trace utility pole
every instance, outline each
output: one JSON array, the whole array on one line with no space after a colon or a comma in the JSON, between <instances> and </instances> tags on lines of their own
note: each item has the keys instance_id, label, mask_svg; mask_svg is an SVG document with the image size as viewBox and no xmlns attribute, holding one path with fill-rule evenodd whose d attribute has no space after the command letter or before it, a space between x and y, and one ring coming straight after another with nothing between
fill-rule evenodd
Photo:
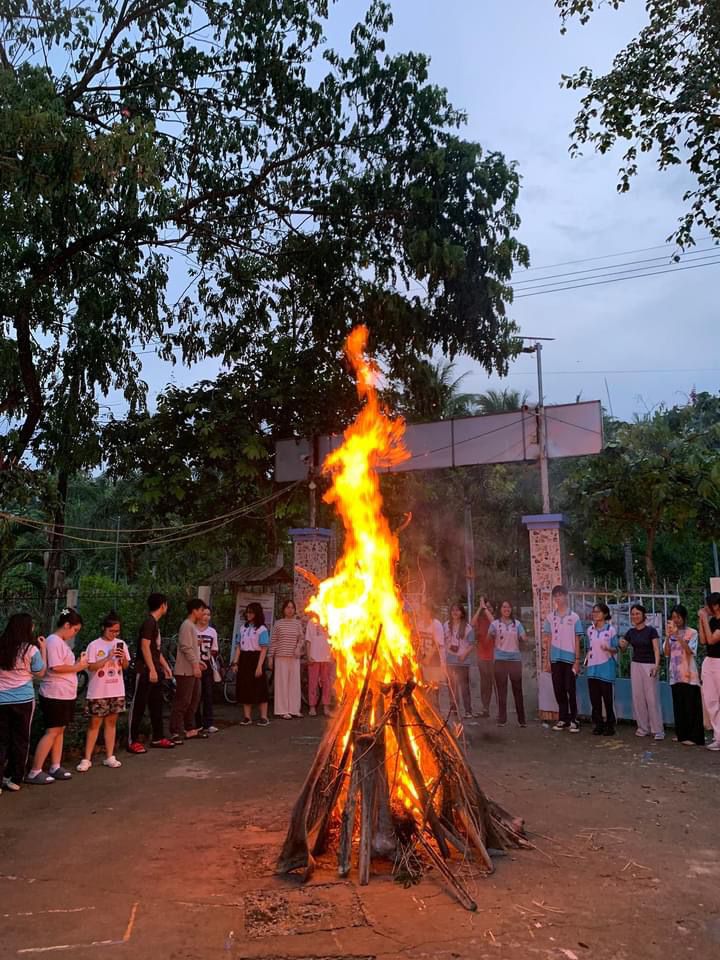
<instances>
[{"instance_id":1,"label":"utility pole","mask_svg":"<svg viewBox=\"0 0 720 960\"><path fill-rule=\"evenodd\" d=\"M542 370L542 345L540 341L536 341L534 348L536 354L537 366L538 396L538 437L540 461L541 488L544 514L550 514L550 500L549 481L545 415Z\"/></svg>"}]
</instances>

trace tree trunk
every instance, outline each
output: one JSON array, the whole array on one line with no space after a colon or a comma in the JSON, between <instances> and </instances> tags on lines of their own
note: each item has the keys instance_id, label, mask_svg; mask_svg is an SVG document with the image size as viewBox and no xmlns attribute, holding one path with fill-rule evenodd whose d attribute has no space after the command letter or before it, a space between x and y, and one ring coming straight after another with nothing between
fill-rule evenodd
<instances>
[{"instance_id":1,"label":"tree trunk","mask_svg":"<svg viewBox=\"0 0 720 960\"><path fill-rule=\"evenodd\" d=\"M46 586L43 608L43 627L49 631L54 625L57 601L61 598L64 588L63 556L65 515L69 477L67 471L63 469L58 475L57 494L57 499L53 515L53 529L51 534Z\"/></svg>"},{"instance_id":2,"label":"tree trunk","mask_svg":"<svg viewBox=\"0 0 720 960\"><path fill-rule=\"evenodd\" d=\"M645 567L649 582L653 591L655 590L657 577L654 559L654 549L657 532L657 527L653 527L646 530L645 563Z\"/></svg>"}]
</instances>

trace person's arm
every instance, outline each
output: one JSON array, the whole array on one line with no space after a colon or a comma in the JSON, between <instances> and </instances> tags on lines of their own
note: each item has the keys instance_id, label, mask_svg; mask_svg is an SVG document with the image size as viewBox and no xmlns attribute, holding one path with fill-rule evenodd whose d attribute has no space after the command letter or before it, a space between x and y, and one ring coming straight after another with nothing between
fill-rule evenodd
<instances>
[{"instance_id":1,"label":"person's arm","mask_svg":"<svg viewBox=\"0 0 720 960\"><path fill-rule=\"evenodd\" d=\"M151 645L155 641L155 637L150 637L143 634L140 639L140 653L148 671L148 675L150 683L156 683L158 680L157 672L152 658Z\"/></svg>"},{"instance_id":2,"label":"person's arm","mask_svg":"<svg viewBox=\"0 0 720 960\"><path fill-rule=\"evenodd\" d=\"M710 635L708 614L707 609L704 607L698 611L698 616L699 638L701 643L706 644L708 643L708 639Z\"/></svg>"},{"instance_id":3,"label":"person's arm","mask_svg":"<svg viewBox=\"0 0 720 960\"><path fill-rule=\"evenodd\" d=\"M305 640L305 636L303 630L301 621L297 620L297 635L295 649L295 658L301 658L304 652Z\"/></svg>"},{"instance_id":4,"label":"person's arm","mask_svg":"<svg viewBox=\"0 0 720 960\"><path fill-rule=\"evenodd\" d=\"M527 637L525 629L520 621L516 621L517 627L518 647L522 648L525 644Z\"/></svg>"},{"instance_id":5,"label":"person's arm","mask_svg":"<svg viewBox=\"0 0 720 960\"><path fill-rule=\"evenodd\" d=\"M663 653L665 657L670 657L671 642L671 638L668 633L665 638L663 645Z\"/></svg>"},{"instance_id":6,"label":"person's arm","mask_svg":"<svg viewBox=\"0 0 720 960\"><path fill-rule=\"evenodd\" d=\"M660 663L660 644L659 637L655 631L655 634L652 638L653 649L655 660L655 664L653 669L650 673L650 677L656 677L659 671Z\"/></svg>"},{"instance_id":7,"label":"person's arm","mask_svg":"<svg viewBox=\"0 0 720 960\"><path fill-rule=\"evenodd\" d=\"M311 654L311 639L313 628L313 621L308 621L305 633L305 647L306 655L308 663L312 663L313 661Z\"/></svg>"},{"instance_id":8,"label":"person's arm","mask_svg":"<svg viewBox=\"0 0 720 960\"><path fill-rule=\"evenodd\" d=\"M84 650L73 664L58 664L51 667L52 671L57 674L78 673L88 668L88 665L85 651Z\"/></svg>"},{"instance_id":9,"label":"person's arm","mask_svg":"<svg viewBox=\"0 0 720 960\"><path fill-rule=\"evenodd\" d=\"M35 642L37 648L31 659L30 668L33 679L41 679L46 673L45 637L38 637Z\"/></svg>"},{"instance_id":10,"label":"person's arm","mask_svg":"<svg viewBox=\"0 0 720 960\"><path fill-rule=\"evenodd\" d=\"M178 652L181 652L192 666L192 674L197 680L201 675L201 670L199 652L196 632L191 622L186 619L181 626L178 635Z\"/></svg>"},{"instance_id":11,"label":"person's arm","mask_svg":"<svg viewBox=\"0 0 720 960\"><path fill-rule=\"evenodd\" d=\"M255 677L258 678L262 675L264 665L269 647L269 640L267 630L266 628L262 628L259 634L258 641L260 649L260 654L257 666L255 672Z\"/></svg>"},{"instance_id":12,"label":"person's arm","mask_svg":"<svg viewBox=\"0 0 720 960\"><path fill-rule=\"evenodd\" d=\"M575 623L575 661L574 665L575 673L579 673L582 661L582 639L584 635L584 631L580 619L578 618Z\"/></svg>"},{"instance_id":13,"label":"person's arm","mask_svg":"<svg viewBox=\"0 0 720 960\"><path fill-rule=\"evenodd\" d=\"M475 634L471 627L468 625L464 636L465 646L465 650L459 657L460 662L465 662L476 642Z\"/></svg>"},{"instance_id":14,"label":"person's arm","mask_svg":"<svg viewBox=\"0 0 720 960\"><path fill-rule=\"evenodd\" d=\"M720 629L717 629L711 632L708 629L708 634L707 645L714 645L720 642Z\"/></svg>"}]
</instances>

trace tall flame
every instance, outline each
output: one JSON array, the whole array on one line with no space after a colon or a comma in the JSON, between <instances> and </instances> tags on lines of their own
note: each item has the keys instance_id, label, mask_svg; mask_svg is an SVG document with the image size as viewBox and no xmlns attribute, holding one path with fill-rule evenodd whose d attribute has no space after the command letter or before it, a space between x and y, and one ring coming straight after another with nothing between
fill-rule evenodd
<instances>
[{"instance_id":1,"label":"tall flame","mask_svg":"<svg viewBox=\"0 0 720 960\"><path fill-rule=\"evenodd\" d=\"M365 403L353 424L345 431L343 444L327 456L322 471L332 477L332 484L324 499L338 510L345 529L344 550L333 575L322 582L307 606L327 629L336 659L338 680L343 691L365 677L370 665L370 679L380 682L415 677L417 672L410 628L395 579L395 567L399 554L399 544L384 515L377 468L401 463L410 456L403 442L405 424L401 417L391 418L381 405L377 396L378 368L364 354L369 332L365 326L359 326L352 331L346 343L346 354L355 371L359 396ZM369 663L379 626L382 632L372 664Z\"/></svg>"}]
</instances>

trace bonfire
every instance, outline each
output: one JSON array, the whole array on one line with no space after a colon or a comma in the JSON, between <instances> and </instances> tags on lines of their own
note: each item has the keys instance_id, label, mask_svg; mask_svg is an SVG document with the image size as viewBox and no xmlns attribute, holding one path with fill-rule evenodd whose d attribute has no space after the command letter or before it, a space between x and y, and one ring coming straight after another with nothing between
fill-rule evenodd
<instances>
[{"instance_id":1,"label":"bonfire","mask_svg":"<svg viewBox=\"0 0 720 960\"><path fill-rule=\"evenodd\" d=\"M344 525L344 550L331 577L315 584L317 590L306 606L327 629L336 661L339 707L322 740L291 817L290 827L278 863L278 872L302 871L305 880L311 876L317 858L335 848L340 876L347 876L356 858L360 884L368 883L373 857L407 865L409 852L417 850L447 878L466 907L475 909L475 903L449 867L453 860L474 860L483 872L493 872L492 854L526 845L522 821L512 817L484 795L456 737L462 728L453 727L435 709L426 695L416 654L416 639L394 575L400 548L384 514L378 471L410 457L403 441L405 422L384 410L377 395L378 369L365 355L367 328L358 326L347 339L346 352L356 374L358 392L363 405L354 423L345 431L343 444L327 456L322 470L332 481L324 499L335 507Z\"/></svg>"}]
</instances>

